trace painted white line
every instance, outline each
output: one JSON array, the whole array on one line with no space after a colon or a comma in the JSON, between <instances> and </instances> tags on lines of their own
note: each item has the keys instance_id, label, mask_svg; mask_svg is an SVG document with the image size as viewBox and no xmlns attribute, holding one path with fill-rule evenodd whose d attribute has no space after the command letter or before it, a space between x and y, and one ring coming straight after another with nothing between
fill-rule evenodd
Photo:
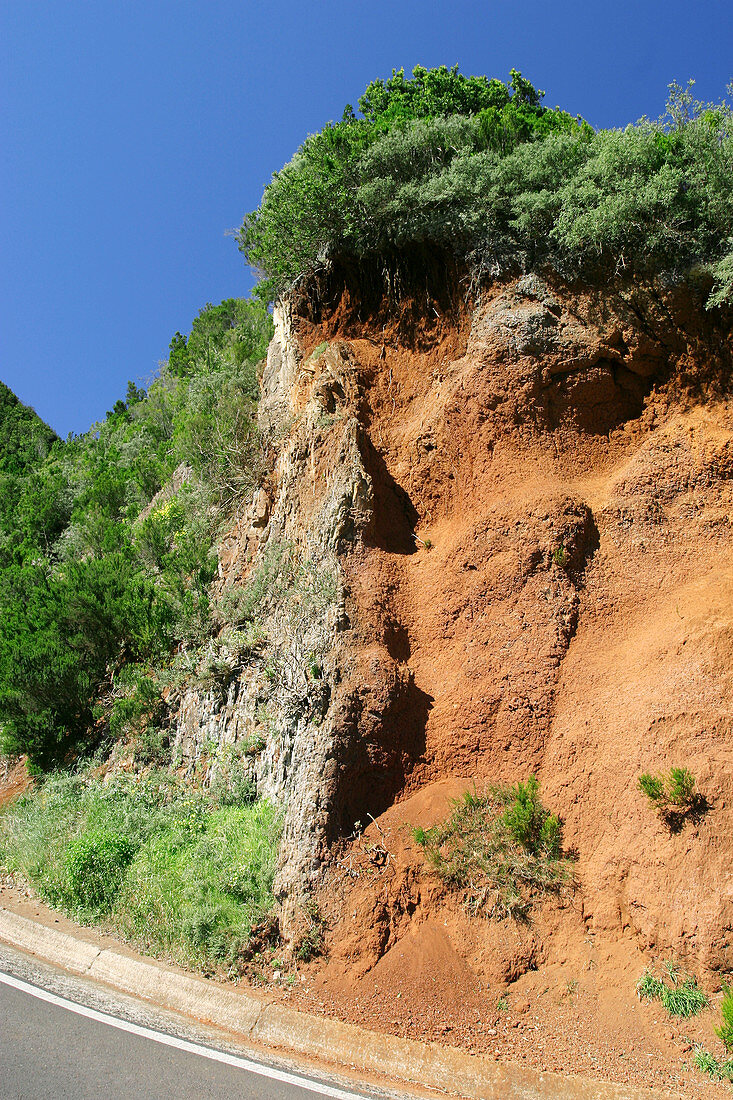
<instances>
[{"instance_id":1,"label":"painted white line","mask_svg":"<svg viewBox=\"0 0 733 1100\"><path fill-rule=\"evenodd\" d=\"M334 1100L367 1100L360 1094L346 1091L310 1080L248 1059L235 1056L128 1022L57 996L45 990L0 972L0 982L55 1006L60 1007L86 1018L153 1041L171 1047L251 1072L258 1075L303 1089Z\"/></svg>"}]
</instances>

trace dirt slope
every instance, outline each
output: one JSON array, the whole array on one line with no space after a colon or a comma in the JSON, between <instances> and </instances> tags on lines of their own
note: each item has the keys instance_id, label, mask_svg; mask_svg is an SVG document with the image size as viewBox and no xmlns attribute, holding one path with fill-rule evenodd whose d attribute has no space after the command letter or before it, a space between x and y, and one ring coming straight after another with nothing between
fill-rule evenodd
<instances>
[{"instance_id":1,"label":"dirt slope","mask_svg":"<svg viewBox=\"0 0 733 1100\"><path fill-rule=\"evenodd\" d=\"M695 1038L714 1046L710 1014L683 1026L664 1019L661 1009L637 1004L633 984L653 957L675 959L696 973L711 992L733 968L733 607L732 526L733 406L725 394L730 371L730 332L683 292L635 285L597 291L551 286L531 276L486 292L473 309L432 310L431 321L405 334L403 316L360 316L347 292L319 312L302 305L296 327L304 356L326 339L331 347L315 369L348 372L364 435L359 446L374 487L374 516L359 545L342 559L356 644L352 675L365 684L400 681L391 711L389 691L360 733L367 747L361 772L350 771L341 802L342 831L377 820L336 847L318 899L327 921L328 959L313 964L307 1003L390 1030L458 1041L561 1069L593 1070L624 1080L670 1085L689 1080L681 1066ZM450 799L473 785L524 779L533 772L541 779L544 801L565 819L565 843L577 852L577 889L537 910L528 926L473 917L427 870L409 828L446 818ZM638 791L638 775L684 764L694 773L708 808L673 835ZM496 1008L508 990L508 1012ZM705 1091L692 1075L686 1087Z\"/></svg>"}]
</instances>

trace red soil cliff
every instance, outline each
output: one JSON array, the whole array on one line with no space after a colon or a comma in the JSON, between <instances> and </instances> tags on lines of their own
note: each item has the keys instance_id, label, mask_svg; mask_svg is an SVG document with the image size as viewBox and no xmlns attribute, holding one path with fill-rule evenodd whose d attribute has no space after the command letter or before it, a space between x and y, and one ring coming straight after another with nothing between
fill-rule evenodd
<instances>
[{"instance_id":1,"label":"red soil cliff","mask_svg":"<svg viewBox=\"0 0 733 1100\"><path fill-rule=\"evenodd\" d=\"M326 922L327 958L312 963L306 1002L378 1027L496 1050L559 1069L581 1069L639 1082L678 1084L689 1041L712 1036L711 1017L677 1026L635 1000L634 982L653 958L675 959L713 992L733 966L733 405L728 397L731 356L730 324L704 311L689 290L631 283L608 289L572 288L529 276L485 290L474 304L412 299L397 310L375 300L367 310L344 282L292 303L292 323L301 364L291 396L295 409L329 376L331 413L358 419L359 449L374 492L368 521L339 556L347 590L350 657L342 691L350 693L350 740L333 783L332 841L316 896ZM565 844L576 852L577 888L538 907L527 925L471 915L428 869L410 828L446 819L452 798L470 787L525 779L534 772L540 778L544 803L563 817ZM689 767L705 800L703 811L670 832L637 787L639 774ZM332 466L326 433L314 440L310 459L315 484ZM508 991L509 1013L496 1008Z\"/></svg>"}]
</instances>

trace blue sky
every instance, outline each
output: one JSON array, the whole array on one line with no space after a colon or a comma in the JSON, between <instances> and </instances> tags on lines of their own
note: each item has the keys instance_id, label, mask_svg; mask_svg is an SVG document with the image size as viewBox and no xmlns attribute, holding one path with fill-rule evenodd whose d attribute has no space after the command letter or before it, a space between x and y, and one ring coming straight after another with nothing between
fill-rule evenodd
<instances>
[{"instance_id":1,"label":"blue sky","mask_svg":"<svg viewBox=\"0 0 733 1100\"><path fill-rule=\"evenodd\" d=\"M124 394L127 380L150 379L176 330L187 332L201 305L249 292L253 280L227 233L259 200L263 187L304 138L357 99L369 81L401 67L459 64L461 71L505 78L513 66L548 93L545 102L583 115L596 126L619 126L663 111L668 82L694 77L700 99L720 99L733 75L733 8L729 0L626 0L538 2L403 0L276 2L249 0L0 0L0 378L62 434L84 431Z\"/></svg>"}]
</instances>

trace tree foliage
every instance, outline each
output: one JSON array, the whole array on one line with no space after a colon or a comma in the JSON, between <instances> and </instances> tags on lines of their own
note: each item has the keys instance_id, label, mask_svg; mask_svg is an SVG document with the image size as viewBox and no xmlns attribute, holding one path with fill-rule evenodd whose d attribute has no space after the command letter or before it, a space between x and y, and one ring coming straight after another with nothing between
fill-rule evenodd
<instances>
[{"instance_id":1,"label":"tree foliage","mask_svg":"<svg viewBox=\"0 0 733 1100\"><path fill-rule=\"evenodd\" d=\"M441 215L452 202L437 180L458 156L490 151L496 157L521 144L555 132L584 132L590 128L561 110L542 107L542 93L514 69L507 84L497 79L465 76L444 66L429 70L417 66L409 80L397 70L388 81L373 81L359 100L361 118L348 105L341 120L308 137L292 159L268 184L259 209L246 216L237 238L247 261L265 276L259 293L272 297L327 258L339 254L363 255L411 240L411 230L400 218L406 202L425 184L434 194L423 202L435 216L422 218L416 239L441 244L451 238L451 227L460 217L459 210L450 210L449 223L439 228ZM374 170L383 172L375 181ZM409 191L395 194L405 185Z\"/></svg>"},{"instance_id":2,"label":"tree foliage","mask_svg":"<svg viewBox=\"0 0 733 1100\"><path fill-rule=\"evenodd\" d=\"M8 387L0 382L0 475L23 475L36 466L45 458L56 438L55 433L37 415L34 410L21 403Z\"/></svg>"},{"instance_id":3,"label":"tree foliage","mask_svg":"<svg viewBox=\"0 0 733 1100\"><path fill-rule=\"evenodd\" d=\"M733 115L728 103L698 103L689 86L671 85L666 115L657 121L643 120L622 130L593 130L585 121L541 104L544 94L514 69L508 81L463 75L444 66L436 69L415 68L411 79L401 70L370 84L358 101L361 117L348 105L341 120L310 136L266 188L259 208L245 217L237 241L248 262L264 276L259 293L272 299L331 258L382 256L412 245L428 246L458 256L479 276L544 263L573 276L585 269L683 272L695 264L709 264L715 283L709 304L721 304L732 299L733 181Z\"/></svg>"},{"instance_id":4,"label":"tree foliage","mask_svg":"<svg viewBox=\"0 0 733 1100\"><path fill-rule=\"evenodd\" d=\"M110 710L103 697L124 667L166 662L174 646L204 638L211 626L209 586L217 568L212 546L219 518L257 480L258 447L254 420L257 394L256 364L264 356L271 334L271 321L263 303L232 299L201 309L188 336L175 335L169 361L147 391L129 382L126 397L87 433L62 442L7 390L0 390L0 475L12 481L12 505L0 513L0 743L5 752L28 754L32 764L40 769L71 758L85 745L93 745L109 726ZM143 694L152 681L138 677Z\"/></svg>"}]
</instances>

